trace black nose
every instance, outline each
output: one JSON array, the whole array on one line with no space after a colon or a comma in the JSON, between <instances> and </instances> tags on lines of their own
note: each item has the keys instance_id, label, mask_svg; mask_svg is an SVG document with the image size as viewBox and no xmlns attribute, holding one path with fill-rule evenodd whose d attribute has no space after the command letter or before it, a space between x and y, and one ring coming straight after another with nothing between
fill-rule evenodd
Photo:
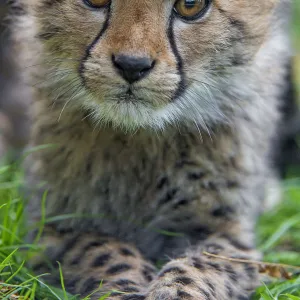
<instances>
[{"instance_id":1,"label":"black nose","mask_svg":"<svg viewBox=\"0 0 300 300\"><path fill-rule=\"evenodd\" d=\"M118 70L118 71L124 79L130 83L133 83L145 77L151 70L154 67L155 61L154 61L147 57L138 57L126 55L114 55L113 54L112 59L114 65Z\"/></svg>"}]
</instances>

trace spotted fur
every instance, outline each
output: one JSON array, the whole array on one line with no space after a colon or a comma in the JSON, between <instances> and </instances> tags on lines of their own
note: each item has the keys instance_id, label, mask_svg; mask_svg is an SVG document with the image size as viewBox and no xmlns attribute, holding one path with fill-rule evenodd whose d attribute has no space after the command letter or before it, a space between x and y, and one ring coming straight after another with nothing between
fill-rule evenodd
<instances>
[{"instance_id":1,"label":"spotted fur","mask_svg":"<svg viewBox=\"0 0 300 300\"><path fill-rule=\"evenodd\" d=\"M111 290L110 299L135 300L216 299L246 299L259 283L258 270L252 265L231 262L205 256L204 251L224 256L259 259L260 255L255 249L254 225L259 213L276 199L277 175L271 163L272 147L280 120L279 103L285 84L284 79L290 55L288 33L289 2L284 0L247 1L243 0L214 0L204 19L185 23L173 13L174 0L112 0L111 6L98 10L92 10L79 0L18 0L26 13L15 16L15 39L24 46L19 61L35 67L25 69L35 88L33 105L31 109L33 122L30 146L49 145L44 150L36 151L29 156L25 164L28 186L33 189L28 209L31 223L40 220L41 195L47 188L46 216L77 215L73 218L61 218L47 229L42 240L51 261L61 261L69 290L84 295L91 293L103 279L103 288L94 295L95 299ZM129 86L113 65L112 56L118 55L145 56L155 62L154 68L141 80ZM158 274L154 265L163 261L165 264ZM35 263L39 268L46 268L40 257Z\"/></svg>"}]
</instances>

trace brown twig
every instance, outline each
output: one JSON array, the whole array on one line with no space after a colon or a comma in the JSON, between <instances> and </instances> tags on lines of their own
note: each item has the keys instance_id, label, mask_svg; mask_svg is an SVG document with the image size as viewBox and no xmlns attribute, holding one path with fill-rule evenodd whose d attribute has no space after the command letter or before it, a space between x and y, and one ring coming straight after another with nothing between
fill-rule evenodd
<instances>
[{"instance_id":1,"label":"brown twig","mask_svg":"<svg viewBox=\"0 0 300 300\"><path fill-rule=\"evenodd\" d=\"M222 256L206 252L205 250L203 253L204 255L229 261L234 262L242 263L253 264L260 266L280 267L283 268L299 270L300 270L300 268L299 266L295 266L284 264L271 263L267 262L256 261L244 259L232 258L224 256Z\"/></svg>"}]
</instances>

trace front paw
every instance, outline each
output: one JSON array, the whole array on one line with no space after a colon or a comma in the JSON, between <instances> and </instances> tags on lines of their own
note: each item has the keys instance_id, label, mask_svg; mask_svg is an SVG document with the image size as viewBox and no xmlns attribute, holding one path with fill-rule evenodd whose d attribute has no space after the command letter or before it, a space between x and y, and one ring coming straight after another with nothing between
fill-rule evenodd
<instances>
[{"instance_id":1,"label":"front paw","mask_svg":"<svg viewBox=\"0 0 300 300\"><path fill-rule=\"evenodd\" d=\"M184 278L179 278L180 281L172 283L162 280L161 282L158 278L158 281L153 283L149 289L147 293L136 293L120 295L116 297L107 298L113 300L209 300L214 299L207 292L196 285L186 285L187 282L190 282L190 279Z\"/></svg>"},{"instance_id":2,"label":"front paw","mask_svg":"<svg viewBox=\"0 0 300 300\"><path fill-rule=\"evenodd\" d=\"M171 281L171 280L158 280L158 282L153 284L150 289L145 298L145 300L204 300L213 299L211 295L201 287L201 284L196 282L191 278L187 276L180 276Z\"/></svg>"},{"instance_id":3,"label":"front paw","mask_svg":"<svg viewBox=\"0 0 300 300\"><path fill-rule=\"evenodd\" d=\"M169 276L166 278L161 278L159 277L155 280L153 282L145 294L139 293L123 295L119 300L203 300L214 299L213 295L212 295L202 287L201 282L196 281L187 275L180 275L178 276Z\"/></svg>"},{"instance_id":4,"label":"front paw","mask_svg":"<svg viewBox=\"0 0 300 300\"><path fill-rule=\"evenodd\" d=\"M215 287L210 282L212 274L209 271L206 277L198 268L193 265L193 262L188 259L181 260L176 260L167 264L158 275L158 276L151 284L146 294L145 300L211 300L216 299L216 294Z\"/></svg>"}]
</instances>

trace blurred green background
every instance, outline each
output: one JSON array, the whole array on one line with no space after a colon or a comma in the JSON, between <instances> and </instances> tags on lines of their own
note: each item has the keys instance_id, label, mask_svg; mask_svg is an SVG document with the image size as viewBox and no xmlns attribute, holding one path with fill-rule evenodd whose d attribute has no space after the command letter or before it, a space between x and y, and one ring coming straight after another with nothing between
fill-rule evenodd
<instances>
[{"instance_id":1,"label":"blurred green background","mask_svg":"<svg viewBox=\"0 0 300 300\"><path fill-rule=\"evenodd\" d=\"M294 73L295 75L295 82L298 94L298 99L299 101L300 85L300 0L294 0L293 11L293 23L292 30L291 34L293 39L293 43L295 50Z\"/></svg>"}]
</instances>

